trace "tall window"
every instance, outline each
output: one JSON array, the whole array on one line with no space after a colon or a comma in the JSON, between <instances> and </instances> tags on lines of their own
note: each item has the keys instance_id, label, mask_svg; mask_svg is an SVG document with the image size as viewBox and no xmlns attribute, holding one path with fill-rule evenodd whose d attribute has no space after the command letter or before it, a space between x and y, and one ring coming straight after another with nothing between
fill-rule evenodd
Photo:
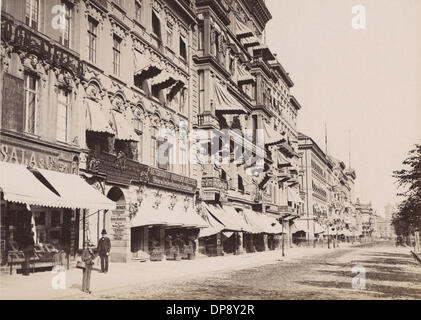
<instances>
[{"instance_id":1,"label":"tall window","mask_svg":"<svg viewBox=\"0 0 421 320\"><path fill-rule=\"evenodd\" d=\"M60 42L63 46L70 47L71 35L71 17L72 9L69 5L65 4L64 5L65 14L64 17L64 27L61 31L60 38Z\"/></svg>"},{"instance_id":2,"label":"tall window","mask_svg":"<svg viewBox=\"0 0 421 320\"><path fill-rule=\"evenodd\" d=\"M96 62L97 39L97 30L98 22L91 18L88 18L88 60L94 63Z\"/></svg>"},{"instance_id":3,"label":"tall window","mask_svg":"<svg viewBox=\"0 0 421 320\"><path fill-rule=\"evenodd\" d=\"M187 100L187 90L188 89L184 88L181 90L180 97L180 113L183 114L184 114L186 102Z\"/></svg>"},{"instance_id":4,"label":"tall window","mask_svg":"<svg viewBox=\"0 0 421 320\"><path fill-rule=\"evenodd\" d=\"M181 149L180 147L181 157L181 171L182 175L186 175L187 173L187 151L183 146Z\"/></svg>"},{"instance_id":5,"label":"tall window","mask_svg":"<svg viewBox=\"0 0 421 320\"><path fill-rule=\"evenodd\" d=\"M156 160L157 147L156 132L156 128L152 129L150 145L151 146L150 153L150 165L155 166L157 165Z\"/></svg>"},{"instance_id":6,"label":"tall window","mask_svg":"<svg viewBox=\"0 0 421 320\"><path fill-rule=\"evenodd\" d=\"M204 47L204 36L203 27L199 27L198 38L198 50L202 53L203 53Z\"/></svg>"},{"instance_id":7,"label":"tall window","mask_svg":"<svg viewBox=\"0 0 421 320\"><path fill-rule=\"evenodd\" d=\"M204 108L204 90L205 92L204 85L204 72L205 71L201 70L199 72L199 113L201 113Z\"/></svg>"},{"instance_id":8,"label":"tall window","mask_svg":"<svg viewBox=\"0 0 421 320\"><path fill-rule=\"evenodd\" d=\"M153 10L152 12L152 30L155 35L161 40L162 39L161 34L161 24L159 19L157 15Z\"/></svg>"},{"instance_id":9,"label":"tall window","mask_svg":"<svg viewBox=\"0 0 421 320\"><path fill-rule=\"evenodd\" d=\"M113 41L113 74L119 76L120 74L120 59L121 51L120 53L121 43L121 39L115 35L114 34Z\"/></svg>"},{"instance_id":10,"label":"tall window","mask_svg":"<svg viewBox=\"0 0 421 320\"><path fill-rule=\"evenodd\" d=\"M239 174L238 177L238 191L241 191L239 192L244 193L245 189L244 186L243 179Z\"/></svg>"},{"instance_id":11,"label":"tall window","mask_svg":"<svg viewBox=\"0 0 421 320\"><path fill-rule=\"evenodd\" d=\"M143 125L142 121L138 118L135 118L134 121L134 127L135 131L137 134L139 139L138 144L138 150L137 159L134 159L140 162L144 161L143 160Z\"/></svg>"},{"instance_id":12,"label":"tall window","mask_svg":"<svg viewBox=\"0 0 421 320\"><path fill-rule=\"evenodd\" d=\"M142 0L136 0L135 3L135 20L139 22L143 21L142 20Z\"/></svg>"},{"instance_id":13,"label":"tall window","mask_svg":"<svg viewBox=\"0 0 421 320\"><path fill-rule=\"evenodd\" d=\"M26 0L25 13L25 23L32 28L36 30L38 30L39 12L39 0Z\"/></svg>"},{"instance_id":14,"label":"tall window","mask_svg":"<svg viewBox=\"0 0 421 320\"><path fill-rule=\"evenodd\" d=\"M181 47L179 48L180 56L185 60L187 60L187 52L186 43L182 37L180 37L179 46Z\"/></svg>"},{"instance_id":15,"label":"tall window","mask_svg":"<svg viewBox=\"0 0 421 320\"><path fill-rule=\"evenodd\" d=\"M62 89L60 89L58 93L57 117L57 124L56 133L57 139L58 141L67 142L68 140L68 123L69 101L69 95L67 91Z\"/></svg>"},{"instance_id":16,"label":"tall window","mask_svg":"<svg viewBox=\"0 0 421 320\"><path fill-rule=\"evenodd\" d=\"M25 90L25 132L32 133L30 134L35 134L36 130L36 115L37 111L38 87L38 80L34 75L24 74Z\"/></svg>"},{"instance_id":17,"label":"tall window","mask_svg":"<svg viewBox=\"0 0 421 320\"><path fill-rule=\"evenodd\" d=\"M166 43L167 47L171 48L172 50L172 44L173 34L173 30L168 26L167 25L167 30Z\"/></svg>"}]
</instances>

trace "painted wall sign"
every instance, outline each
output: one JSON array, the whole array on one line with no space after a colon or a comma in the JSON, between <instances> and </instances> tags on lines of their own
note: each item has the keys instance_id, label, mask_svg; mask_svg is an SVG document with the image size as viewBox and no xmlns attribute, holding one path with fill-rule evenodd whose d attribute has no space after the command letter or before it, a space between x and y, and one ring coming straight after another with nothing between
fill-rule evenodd
<instances>
[{"instance_id":1,"label":"painted wall sign","mask_svg":"<svg viewBox=\"0 0 421 320\"><path fill-rule=\"evenodd\" d=\"M78 169L78 163L73 161L74 153L68 152L61 152L52 148L45 147L38 145L31 144L27 142L16 141L15 139L6 136L2 136L0 146L0 161L9 162L34 168L45 169L67 173L77 173Z\"/></svg>"},{"instance_id":2,"label":"painted wall sign","mask_svg":"<svg viewBox=\"0 0 421 320\"><path fill-rule=\"evenodd\" d=\"M88 157L87 164L87 171L106 175L106 181L109 183L115 183L123 185L140 184L147 184L153 186L192 194L196 192L197 184L197 180L160 169L150 167L146 165L130 159L125 159L124 166L120 165L116 155L103 153L99 154L95 154L95 152L91 152Z\"/></svg>"}]
</instances>

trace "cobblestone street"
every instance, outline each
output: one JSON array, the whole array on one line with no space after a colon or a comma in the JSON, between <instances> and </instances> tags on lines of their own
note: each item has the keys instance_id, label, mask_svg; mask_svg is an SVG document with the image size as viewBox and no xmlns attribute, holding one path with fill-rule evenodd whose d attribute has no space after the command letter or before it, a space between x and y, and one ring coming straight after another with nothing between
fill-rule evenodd
<instances>
[{"instance_id":1,"label":"cobblestone street","mask_svg":"<svg viewBox=\"0 0 421 320\"><path fill-rule=\"evenodd\" d=\"M338 248L316 255L301 256L287 261L274 261L265 265L239 270L216 271L206 274L187 275L175 280L156 281L143 285L130 286L116 290L109 290L88 295L83 295L71 297L78 299L421 299L421 266L411 257L410 248L396 248L388 243L379 243L374 246L369 244L356 247ZM364 267L366 272L366 288L360 290L352 288L352 278L356 276L352 271L352 266L360 265Z\"/></svg>"}]
</instances>

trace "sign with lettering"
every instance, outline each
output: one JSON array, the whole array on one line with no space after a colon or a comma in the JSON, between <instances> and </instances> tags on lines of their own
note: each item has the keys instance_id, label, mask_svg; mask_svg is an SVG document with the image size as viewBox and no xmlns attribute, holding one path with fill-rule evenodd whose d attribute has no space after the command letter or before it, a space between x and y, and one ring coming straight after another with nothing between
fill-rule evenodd
<instances>
[{"instance_id":1,"label":"sign with lettering","mask_svg":"<svg viewBox=\"0 0 421 320\"><path fill-rule=\"evenodd\" d=\"M125 208L119 208L116 210L112 210L112 215L110 219L111 220L111 224L113 240L124 240L124 236L127 235L127 224L128 218L126 213L125 206L123 207Z\"/></svg>"},{"instance_id":2,"label":"sign with lettering","mask_svg":"<svg viewBox=\"0 0 421 320\"><path fill-rule=\"evenodd\" d=\"M87 163L87 171L106 175L106 181L109 183L115 183L124 185L139 184L146 184L167 189L188 193L195 193L197 186L197 180L160 169L150 167L146 165L130 159L124 159L122 162L121 156L119 159L116 155L103 153L97 154L90 152Z\"/></svg>"},{"instance_id":3,"label":"sign with lettering","mask_svg":"<svg viewBox=\"0 0 421 320\"><path fill-rule=\"evenodd\" d=\"M155 186L159 186L165 188L182 191L190 193L195 193L197 185L197 181L188 177L183 176L166 171L150 167L148 174L148 184Z\"/></svg>"},{"instance_id":4,"label":"sign with lettering","mask_svg":"<svg viewBox=\"0 0 421 320\"><path fill-rule=\"evenodd\" d=\"M35 168L51 170L66 173L77 173L78 169L78 164L72 160L76 153L60 151L50 148L26 142L21 142L14 138L5 136L2 136L0 147L0 161L8 162Z\"/></svg>"}]
</instances>

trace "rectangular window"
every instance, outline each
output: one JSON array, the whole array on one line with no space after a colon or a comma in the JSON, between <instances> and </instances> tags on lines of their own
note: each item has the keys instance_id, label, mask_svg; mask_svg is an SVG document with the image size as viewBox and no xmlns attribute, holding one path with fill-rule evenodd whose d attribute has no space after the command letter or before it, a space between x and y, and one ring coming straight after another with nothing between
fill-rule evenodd
<instances>
[{"instance_id":1,"label":"rectangular window","mask_svg":"<svg viewBox=\"0 0 421 320\"><path fill-rule=\"evenodd\" d=\"M39 12L39 0L26 0L25 13L25 23L32 28L36 30L38 30Z\"/></svg>"},{"instance_id":2,"label":"rectangular window","mask_svg":"<svg viewBox=\"0 0 421 320\"><path fill-rule=\"evenodd\" d=\"M37 105L38 93L37 95L38 89L38 80L34 75L24 74L25 90L25 132L35 134L36 130L36 125Z\"/></svg>"},{"instance_id":3,"label":"rectangular window","mask_svg":"<svg viewBox=\"0 0 421 320\"><path fill-rule=\"evenodd\" d=\"M150 160L150 164L151 166L155 166L157 165L156 160L157 145L156 136L156 129L153 129L153 131L151 137L150 145L151 147L150 156L151 156Z\"/></svg>"},{"instance_id":4,"label":"rectangular window","mask_svg":"<svg viewBox=\"0 0 421 320\"><path fill-rule=\"evenodd\" d=\"M160 20L157 15L153 10L152 12L152 30L155 35L161 40L162 40L161 33L161 24Z\"/></svg>"},{"instance_id":5,"label":"rectangular window","mask_svg":"<svg viewBox=\"0 0 421 320\"><path fill-rule=\"evenodd\" d=\"M113 41L113 71L114 75L120 76L120 57L121 53L120 49L121 45L121 39L115 35L114 34Z\"/></svg>"},{"instance_id":6,"label":"rectangular window","mask_svg":"<svg viewBox=\"0 0 421 320\"><path fill-rule=\"evenodd\" d=\"M172 48L172 44L173 32L171 28L169 27L167 27L167 41L166 43L167 47Z\"/></svg>"},{"instance_id":7,"label":"rectangular window","mask_svg":"<svg viewBox=\"0 0 421 320\"><path fill-rule=\"evenodd\" d=\"M180 47L179 50L180 56L185 60L187 60L187 52L186 43L182 37L180 37L179 46Z\"/></svg>"},{"instance_id":8,"label":"rectangular window","mask_svg":"<svg viewBox=\"0 0 421 320\"><path fill-rule=\"evenodd\" d=\"M181 155L181 171L182 175L187 175L187 150L183 148L180 149Z\"/></svg>"},{"instance_id":9,"label":"rectangular window","mask_svg":"<svg viewBox=\"0 0 421 320\"><path fill-rule=\"evenodd\" d=\"M68 140L68 123L69 101L69 94L66 90L60 89L58 94L57 117L57 130L56 132L58 141L67 142Z\"/></svg>"},{"instance_id":10,"label":"rectangular window","mask_svg":"<svg viewBox=\"0 0 421 320\"><path fill-rule=\"evenodd\" d=\"M98 24L94 19L90 18L88 18L88 60L94 63L96 63L97 39L97 28Z\"/></svg>"},{"instance_id":11,"label":"rectangular window","mask_svg":"<svg viewBox=\"0 0 421 320\"><path fill-rule=\"evenodd\" d=\"M199 72L199 115L203 109L204 111L204 90L205 92L204 85L204 72L205 71L201 70Z\"/></svg>"},{"instance_id":12,"label":"rectangular window","mask_svg":"<svg viewBox=\"0 0 421 320\"><path fill-rule=\"evenodd\" d=\"M198 33L198 50L202 52L203 54L204 46L204 36L203 27L200 27Z\"/></svg>"},{"instance_id":13,"label":"rectangular window","mask_svg":"<svg viewBox=\"0 0 421 320\"><path fill-rule=\"evenodd\" d=\"M142 1L140 0L136 0L135 3L135 20L139 22L143 21L142 20Z\"/></svg>"},{"instance_id":14,"label":"rectangular window","mask_svg":"<svg viewBox=\"0 0 421 320\"><path fill-rule=\"evenodd\" d=\"M72 8L68 5L64 4L63 6L65 11L64 18L64 27L61 31L60 38L60 42L63 46L68 47L70 47L71 35L71 18Z\"/></svg>"}]
</instances>

